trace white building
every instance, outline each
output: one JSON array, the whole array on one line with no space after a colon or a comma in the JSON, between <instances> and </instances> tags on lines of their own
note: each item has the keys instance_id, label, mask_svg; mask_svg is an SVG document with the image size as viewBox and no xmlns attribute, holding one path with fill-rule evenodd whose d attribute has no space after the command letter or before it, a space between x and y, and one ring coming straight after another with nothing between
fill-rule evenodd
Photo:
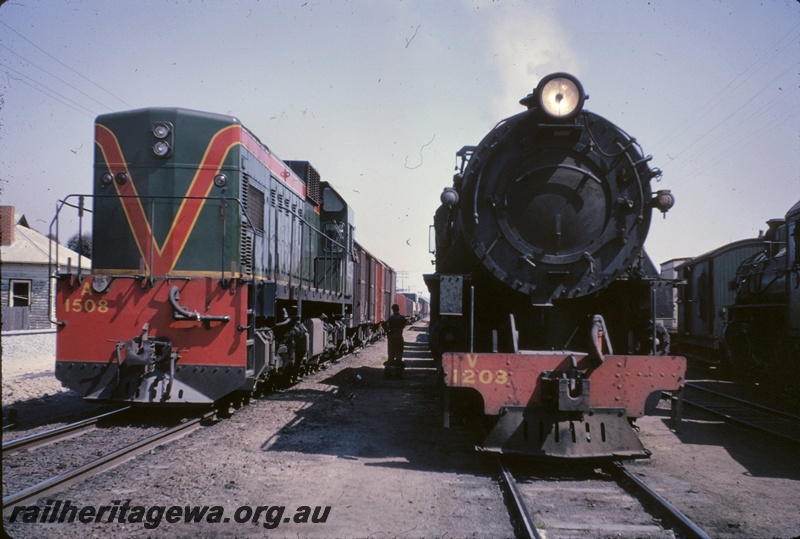
<instances>
[{"instance_id":1,"label":"white building","mask_svg":"<svg viewBox=\"0 0 800 539\"><path fill-rule=\"evenodd\" d=\"M24 216L15 215L14 206L0 206L0 302L2 306L2 331L29 330L44 330L53 328L50 318L54 313L55 294L48 273L51 242L47 237L30 228ZM58 246L58 263L65 267L71 263L73 268L77 268L79 254L63 246ZM91 260L82 256L80 262L83 268L91 269ZM53 256L55 256L55 242L52 242Z\"/></svg>"}]
</instances>

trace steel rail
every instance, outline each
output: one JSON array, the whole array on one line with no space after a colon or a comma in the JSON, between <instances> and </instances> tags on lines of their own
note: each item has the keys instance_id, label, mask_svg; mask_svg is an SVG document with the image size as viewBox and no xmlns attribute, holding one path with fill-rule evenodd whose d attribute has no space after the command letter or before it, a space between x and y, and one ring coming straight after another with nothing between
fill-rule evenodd
<instances>
[{"instance_id":1,"label":"steel rail","mask_svg":"<svg viewBox=\"0 0 800 539\"><path fill-rule=\"evenodd\" d=\"M99 421L120 413L130 410L131 406L128 406L80 421L38 433L22 437L6 442L2 443L2 453L4 457L21 451L26 450L67 439L78 435L84 432L94 429Z\"/></svg>"},{"instance_id":2,"label":"steel rail","mask_svg":"<svg viewBox=\"0 0 800 539\"><path fill-rule=\"evenodd\" d=\"M685 386L699 391L717 396L742 404L750 408L776 416L780 416L792 420L800 421L800 416L787 412L765 406L743 399L701 386L694 383L687 382Z\"/></svg>"},{"instance_id":3,"label":"steel rail","mask_svg":"<svg viewBox=\"0 0 800 539\"><path fill-rule=\"evenodd\" d=\"M784 441L788 441L795 444L800 443L800 439L796 437L782 433L742 419L733 416L729 414L689 400L684 399L684 405L697 409L712 416L721 418L730 423L767 434L771 435Z\"/></svg>"},{"instance_id":4,"label":"steel rail","mask_svg":"<svg viewBox=\"0 0 800 539\"><path fill-rule=\"evenodd\" d=\"M689 359L701 362L701 363L712 366L717 366L722 363L718 360L707 358L703 356L686 352L682 352L678 354Z\"/></svg>"},{"instance_id":5,"label":"steel rail","mask_svg":"<svg viewBox=\"0 0 800 539\"><path fill-rule=\"evenodd\" d=\"M611 462L602 467L620 483L624 483L631 486L637 496L641 497L657 508L666 517L669 526L683 537L702 539L710 539L712 538L665 499L649 487L619 462Z\"/></svg>"},{"instance_id":6,"label":"steel rail","mask_svg":"<svg viewBox=\"0 0 800 539\"><path fill-rule=\"evenodd\" d=\"M201 422L214 416L214 412L209 412L200 417L192 419L186 422L148 437L81 466L58 475L3 498L3 511L22 503L34 502L47 494L63 490L71 485L121 464L155 447L184 436L200 428Z\"/></svg>"},{"instance_id":7,"label":"steel rail","mask_svg":"<svg viewBox=\"0 0 800 539\"><path fill-rule=\"evenodd\" d=\"M506 486L513 501L514 507L521 522L524 529L524 535L520 535L524 539L542 539L529 512L527 505L517 487L515 479L503 461L501 456L497 456L497 464L500 470L502 480Z\"/></svg>"},{"instance_id":8,"label":"steel rail","mask_svg":"<svg viewBox=\"0 0 800 539\"><path fill-rule=\"evenodd\" d=\"M779 421L784 420L788 422L793 422L794 429L787 433L764 425L742 417L737 417L727 411L714 408L712 403L700 403L684 397L683 404L701 411L715 417L721 418L729 423L756 431L768 434L783 441L787 441L796 444L800 443L800 429L798 425L799 418L792 414L769 408L735 397L693 385L686 384L692 389L707 393L742 405L745 411L749 410L757 414L760 413Z\"/></svg>"}]
</instances>

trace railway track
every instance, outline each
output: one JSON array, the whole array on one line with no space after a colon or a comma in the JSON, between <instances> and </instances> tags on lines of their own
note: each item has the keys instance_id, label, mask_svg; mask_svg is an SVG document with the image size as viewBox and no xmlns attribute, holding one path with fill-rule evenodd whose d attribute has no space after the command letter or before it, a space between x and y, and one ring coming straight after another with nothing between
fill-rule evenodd
<instances>
[{"instance_id":1,"label":"railway track","mask_svg":"<svg viewBox=\"0 0 800 539\"><path fill-rule=\"evenodd\" d=\"M659 538L689 537L704 539L710 537L695 524L618 462L604 464L599 468L581 464L539 467L530 463L511 463L504 457L498 457L498 464L508 503L518 524L518 536L533 539L571 537L638 537Z\"/></svg>"},{"instance_id":2,"label":"railway track","mask_svg":"<svg viewBox=\"0 0 800 539\"><path fill-rule=\"evenodd\" d=\"M14 439L2 444L2 453L5 458L21 451L29 450L37 447L59 442L75 437L94 429L97 428L99 422L109 418L116 417L130 410L130 406L118 409L89 418L45 431Z\"/></svg>"},{"instance_id":3,"label":"railway track","mask_svg":"<svg viewBox=\"0 0 800 539\"><path fill-rule=\"evenodd\" d=\"M683 400L683 405L700 410L715 417L721 418L730 423L771 435L778 438L795 443L800 443L800 416L758 404L736 396L720 392L703 386L698 383L692 382L685 385Z\"/></svg>"},{"instance_id":4,"label":"railway track","mask_svg":"<svg viewBox=\"0 0 800 539\"><path fill-rule=\"evenodd\" d=\"M184 436L199 428L204 421L214 418L221 419L229 417L241 406L260 395L255 395L235 401L222 401L217 408L209 411L202 416L187 420L179 425L154 433L84 464L70 469L62 473L55 473L29 487L21 489L3 497L3 513L12 506L33 502L48 494L63 490L74 484L121 464L155 447ZM7 489L6 478L14 473L15 468L32 468L27 464L10 464L11 474L6 467L6 461L14 459L14 455L41 447L65 442L98 429L100 422L111 419L119 419L127 412L132 411L132 407L127 406L122 408L42 432L10 440L2 444L4 487L4 495ZM330 365L359 352L363 348L359 347L342 356L325 363L314 369L326 369ZM4 431L17 427L16 418L9 418L14 421L4 427ZM100 443L116 441L112 434ZM71 453L70 449L62 450L56 458L60 459L61 455ZM299 380L292 380L288 385L292 385ZM57 464L56 467L63 468L64 464ZM49 461L40 457L39 462Z\"/></svg>"},{"instance_id":5,"label":"railway track","mask_svg":"<svg viewBox=\"0 0 800 539\"><path fill-rule=\"evenodd\" d=\"M201 416L193 418L174 426L164 429L117 449L108 452L97 458L63 472L53 474L33 485L3 497L3 513L15 505L32 503L46 495L63 490L70 486L121 464L156 447L184 436L200 428L202 422L215 416L212 411ZM3 444L4 461L11 454L65 441L95 429L100 420L116 413L124 413L127 409L121 410L41 433L22 438Z\"/></svg>"}]
</instances>

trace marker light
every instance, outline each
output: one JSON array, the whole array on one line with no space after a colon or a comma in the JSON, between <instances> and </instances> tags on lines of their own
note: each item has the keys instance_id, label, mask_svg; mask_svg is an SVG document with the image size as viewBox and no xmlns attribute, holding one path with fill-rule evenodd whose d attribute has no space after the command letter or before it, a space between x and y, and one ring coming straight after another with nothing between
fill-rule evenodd
<instances>
[{"instance_id":1,"label":"marker light","mask_svg":"<svg viewBox=\"0 0 800 539\"><path fill-rule=\"evenodd\" d=\"M223 186L224 188L227 183L227 177L223 174L219 174L214 177L214 183L217 187L222 188Z\"/></svg>"},{"instance_id":2,"label":"marker light","mask_svg":"<svg viewBox=\"0 0 800 539\"><path fill-rule=\"evenodd\" d=\"M154 126L152 131L155 137L159 139L164 139L170 135L171 130L168 125L163 123L159 123Z\"/></svg>"},{"instance_id":3,"label":"marker light","mask_svg":"<svg viewBox=\"0 0 800 539\"><path fill-rule=\"evenodd\" d=\"M165 157L169 154L171 149L169 143L163 140L159 140L154 144L153 149L154 154L159 157Z\"/></svg>"},{"instance_id":4,"label":"marker light","mask_svg":"<svg viewBox=\"0 0 800 539\"><path fill-rule=\"evenodd\" d=\"M675 199L670 190L658 190L652 200L652 205L657 209L663 213L665 213L675 205Z\"/></svg>"},{"instance_id":5,"label":"marker light","mask_svg":"<svg viewBox=\"0 0 800 539\"><path fill-rule=\"evenodd\" d=\"M107 186L111 184L113 182L114 176L110 172L106 172L102 174L101 178L101 182L103 186Z\"/></svg>"},{"instance_id":6,"label":"marker light","mask_svg":"<svg viewBox=\"0 0 800 539\"><path fill-rule=\"evenodd\" d=\"M92 284L92 289L97 293L102 293L107 291L111 283L111 277L104 275L95 275Z\"/></svg>"},{"instance_id":7,"label":"marker light","mask_svg":"<svg viewBox=\"0 0 800 539\"><path fill-rule=\"evenodd\" d=\"M536 93L540 110L552 118L559 120L568 120L574 118L582 109L585 99L583 89L579 81L574 77L566 73L554 73L543 78L537 87Z\"/></svg>"},{"instance_id":8,"label":"marker light","mask_svg":"<svg viewBox=\"0 0 800 539\"><path fill-rule=\"evenodd\" d=\"M450 187L445 187L441 195L440 196L440 200L442 204L447 206L451 208L455 206L459 201L459 197L458 193L454 188Z\"/></svg>"}]
</instances>

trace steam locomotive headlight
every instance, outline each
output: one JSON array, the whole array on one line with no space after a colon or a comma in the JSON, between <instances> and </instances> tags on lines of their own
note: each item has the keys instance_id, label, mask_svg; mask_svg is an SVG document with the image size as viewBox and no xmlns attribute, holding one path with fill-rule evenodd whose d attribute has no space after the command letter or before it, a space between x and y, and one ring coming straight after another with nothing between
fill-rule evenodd
<instances>
[{"instance_id":1,"label":"steam locomotive headlight","mask_svg":"<svg viewBox=\"0 0 800 539\"><path fill-rule=\"evenodd\" d=\"M154 154L158 157L164 157L168 156L171 150L169 143L163 140L159 140L154 144L153 149Z\"/></svg>"},{"instance_id":2,"label":"steam locomotive headlight","mask_svg":"<svg viewBox=\"0 0 800 539\"><path fill-rule=\"evenodd\" d=\"M536 94L538 98L539 109L555 120L568 120L573 118L582 110L585 98L582 86L576 78L566 73L556 73L547 76L541 80L537 88Z\"/></svg>"}]
</instances>

